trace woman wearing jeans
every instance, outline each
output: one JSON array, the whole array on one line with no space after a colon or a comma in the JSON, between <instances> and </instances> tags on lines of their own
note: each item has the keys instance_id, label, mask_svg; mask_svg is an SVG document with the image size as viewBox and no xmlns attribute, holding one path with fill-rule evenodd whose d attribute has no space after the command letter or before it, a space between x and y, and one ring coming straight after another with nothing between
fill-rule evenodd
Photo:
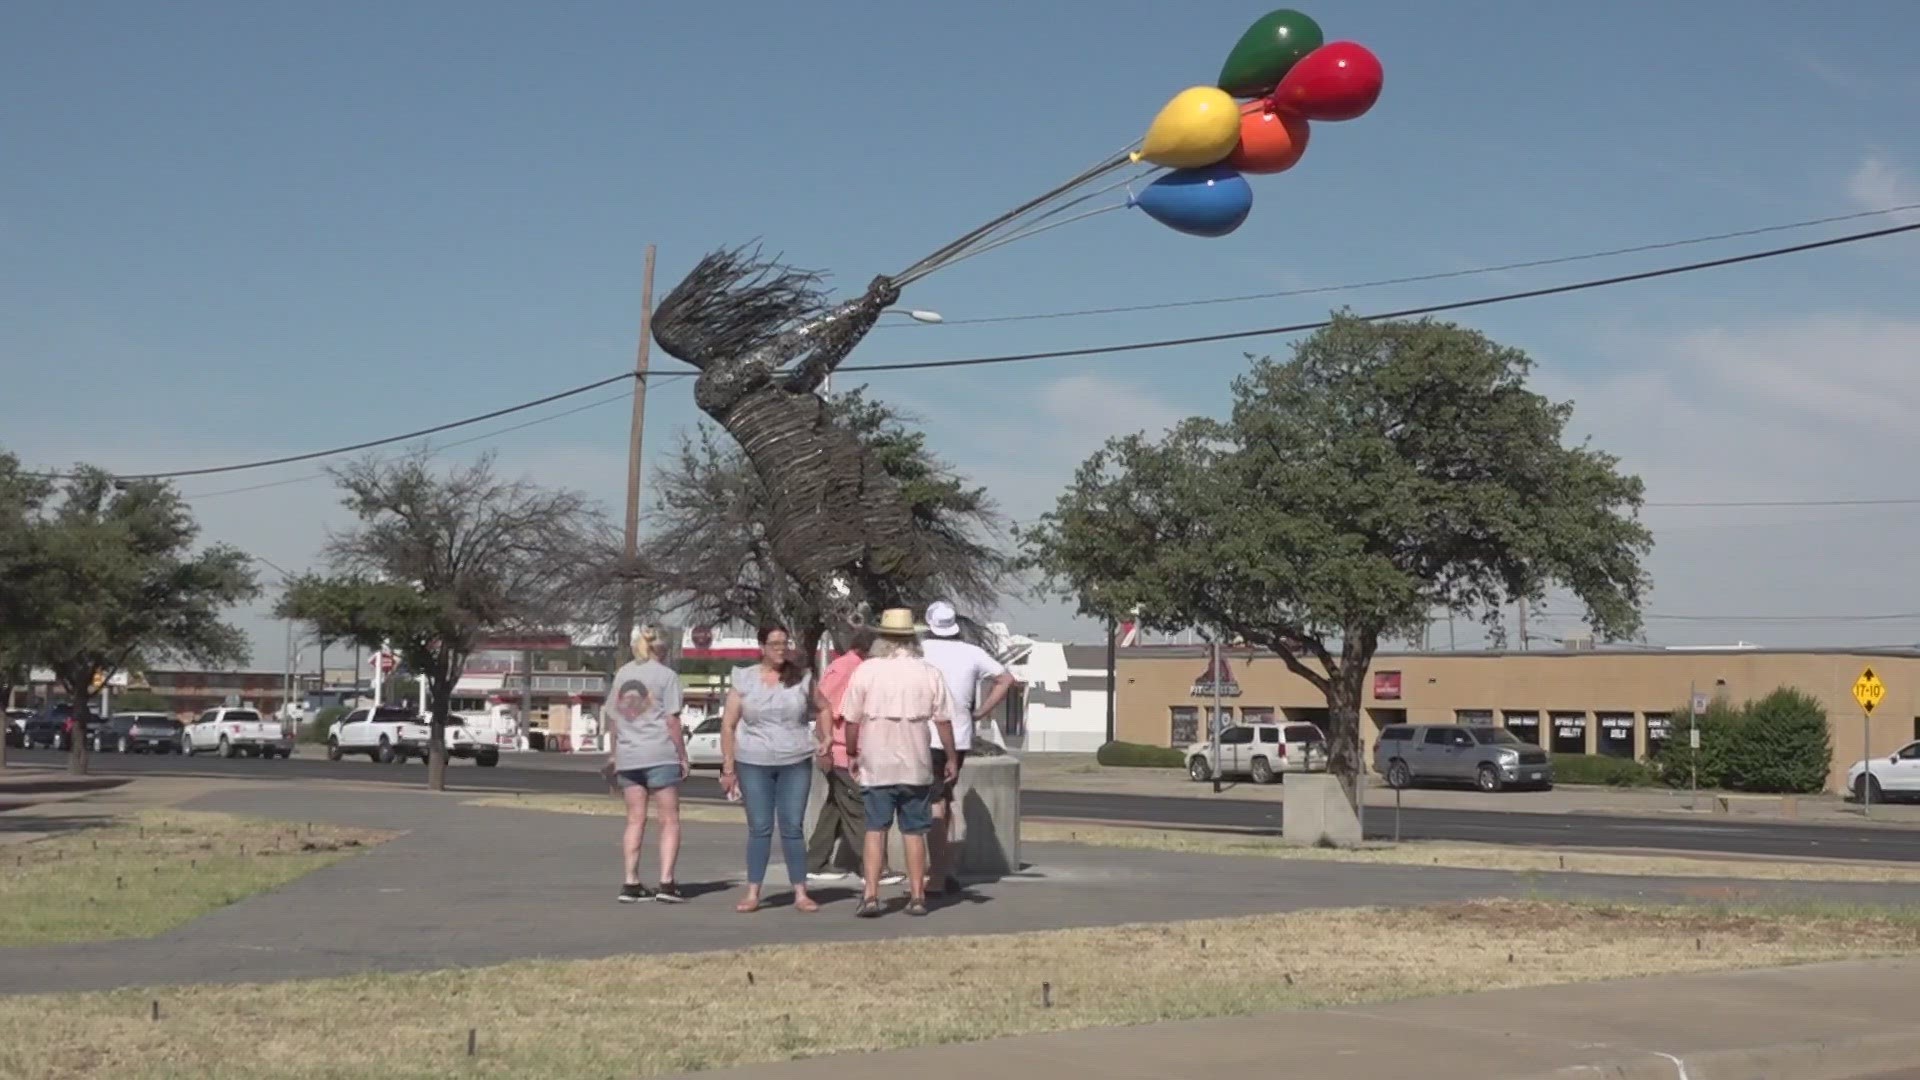
<instances>
[{"instance_id":1,"label":"woman wearing jeans","mask_svg":"<svg viewBox=\"0 0 1920 1080\"><path fill-rule=\"evenodd\" d=\"M764 627L757 633L762 653L760 663L734 670L723 714L721 784L730 796L744 799L749 830L747 852L748 892L735 909L743 913L758 911L776 824L796 910L814 912L820 908L806 891L806 854L803 827L817 745L811 718L811 685L805 666L791 655L788 634L782 627Z\"/></svg>"}]
</instances>

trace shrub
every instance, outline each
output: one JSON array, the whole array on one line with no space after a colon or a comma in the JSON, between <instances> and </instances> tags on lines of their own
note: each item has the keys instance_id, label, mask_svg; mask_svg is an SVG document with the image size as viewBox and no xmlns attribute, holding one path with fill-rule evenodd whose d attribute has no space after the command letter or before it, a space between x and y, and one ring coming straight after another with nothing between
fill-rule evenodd
<instances>
[{"instance_id":1,"label":"shrub","mask_svg":"<svg viewBox=\"0 0 1920 1080\"><path fill-rule=\"evenodd\" d=\"M332 706L320 711L314 720L305 725L300 732L300 741L313 744L325 744L331 727L350 711L342 706Z\"/></svg>"},{"instance_id":2,"label":"shrub","mask_svg":"<svg viewBox=\"0 0 1920 1080\"><path fill-rule=\"evenodd\" d=\"M1675 718L1668 740L1651 762L1664 783L1674 787L1689 787L1694 781L1693 767L1698 764L1698 785L1703 788L1723 787L1729 777L1731 756L1746 719L1746 710L1723 698L1716 698L1698 721L1701 733L1701 749L1696 752L1691 748L1690 734L1695 723L1690 706L1677 710L1672 714Z\"/></svg>"},{"instance_id":3,"label":"shrub","mask_svg":"<svg viewBox=\"0 0 1920 1080\"><path fill-rule=\"evenodd\" d=\"M1175 749L1116 741L1105 744L1099 748L1096 757L1100 765L1111 767L1142 767L1179 768L1185 765L1185 757L1181 751Z\"/></svg>"},{"instance_id":4,"label":"shrub","mask_svg":"<svg viewBox=\"0 0 1920 1080\"><path fill-rule=\"evenodd\" d=\"M1794 689L1783 687L1762 699L1737 706L1717 699L1700 722L1702 745L1697 755L1689 747L1690 716L1676 721L1672 737L1654 761L1662 781L1674 787L1688 787L1697 758L1699 786L1763 793L1810 793L1824 790L1832 752L1827 716L1818 701Z\"/></svg>"},{"instance_id":5,"label":"shrub","mask_svg":"<svg viewBox=\"0 0 1920 1080\"><path fill-rule=\"evenodd\" d=\"M1649 786L1655 782L1655 774L1648 766L1638 761L1601 755L1555 754L1552 758L1555 783L1560 784L1587 784L1620 787L1638 787Z\"/></svg>"},{"instance_id":6,"label":"shrub","mask_svg":"<svg viewBox=\"0 0 1920 1080\"><path fill-rule=\"evenodd\" d=\"M1795 689L1783 687L1746 707L1746 716L1730 749L1726 785L1737 790L1772 793L1809 793L1824 790L1833 751L1826 712L1818 701Z\"/></svg>"}]
</instances>

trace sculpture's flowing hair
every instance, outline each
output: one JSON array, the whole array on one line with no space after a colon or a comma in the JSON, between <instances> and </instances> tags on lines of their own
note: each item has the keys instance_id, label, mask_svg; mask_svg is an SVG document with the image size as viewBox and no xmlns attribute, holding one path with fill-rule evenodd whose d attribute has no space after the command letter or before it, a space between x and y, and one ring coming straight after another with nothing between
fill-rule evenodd
<instances>
[{"instance_id":1,"label":"sculpture's flowing hair","mask_svg":"<svg viewBox=\"0 0 1920 1080\"><path fill-rule=\"evenodd\" d=\"M770 343L795 323L820 316L828 307L822 274L793 268L764 256L757 245L712 251L662 300L651 318L655 340L671 356L701 366L715 359L743 356Z\"/></svg>"}]
</instances>

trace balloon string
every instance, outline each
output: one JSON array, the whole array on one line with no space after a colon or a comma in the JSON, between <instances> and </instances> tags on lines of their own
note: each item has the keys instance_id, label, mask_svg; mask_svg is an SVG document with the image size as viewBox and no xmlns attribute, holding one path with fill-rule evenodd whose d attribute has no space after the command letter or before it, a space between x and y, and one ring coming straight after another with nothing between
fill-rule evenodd
<instances>
[{"instance_id":1,"label":"balloon string","mask_svg":"<svg viewBox=\"0 0 1920 1080\"><path fill-rule=\"evenodd\" d=\"M917 271L931 268L959 253L1006 225L1063 195L1132 163L1130 153L1138 141L1058 186L971 231L913 264L895 276L897 281L907 280Z\"/></svg>"},{"instance_id":2,"label":"balloon string","mask_svg":"<svg viewBox=\"0 0 1920 1080\"><path fill-rule=\"evenodd\" d=\"M1114 211L1127 209L1131 205L1129 201L1096 208L1046 224L1031 223L1025 228L955 255L936 264L904 275L896 280L903 286L919 280L939 270L956 265L969 259L1020 240L1026 239L1072 223Z\"/></svg>"}]
</instances>

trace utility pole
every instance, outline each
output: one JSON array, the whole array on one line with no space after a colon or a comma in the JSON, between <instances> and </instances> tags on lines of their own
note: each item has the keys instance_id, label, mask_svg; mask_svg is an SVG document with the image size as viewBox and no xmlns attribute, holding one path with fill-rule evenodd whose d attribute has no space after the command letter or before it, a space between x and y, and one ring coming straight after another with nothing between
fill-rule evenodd
<instances>
[{"instance_id":1,"label":"utility pole","mask_svg":"<svg viewBox=\"0 0 1920 1080\"><path fill-rule=\"evenodd\" d=\"M1524 597L1520 597L1517 604L1517 614L1519 643L1520 651L1528 651L1528 600Z\"/></svg>"},{"instance_id":2,"label":"utility pole","mask_svg":"<svg viewBox=\"0 0 1920 1080\"><path fill-rule=\"evenodd\" d=\"M1118 625L1116 620L1110 617L1107 623L1106 690L1105 742L1110 743L1116 740L1116 682Z\"/></svg>"},{"instance_id":3,"label":"utility pole","mask_svg":"<svg viewBox=\"0 0 1920 1080\"><path fill-rule=\"evenodd\" d=\"M642 288L642 308L633 387L628 463L628 475L623 554L623 573L616 640L613 648L617 659L627 647L634 631L637 602L634 574L637 566L637 551L642 475L642 450L650 348L655 247L650 243L645 251Z\"/></svg>"}]
</instances>

